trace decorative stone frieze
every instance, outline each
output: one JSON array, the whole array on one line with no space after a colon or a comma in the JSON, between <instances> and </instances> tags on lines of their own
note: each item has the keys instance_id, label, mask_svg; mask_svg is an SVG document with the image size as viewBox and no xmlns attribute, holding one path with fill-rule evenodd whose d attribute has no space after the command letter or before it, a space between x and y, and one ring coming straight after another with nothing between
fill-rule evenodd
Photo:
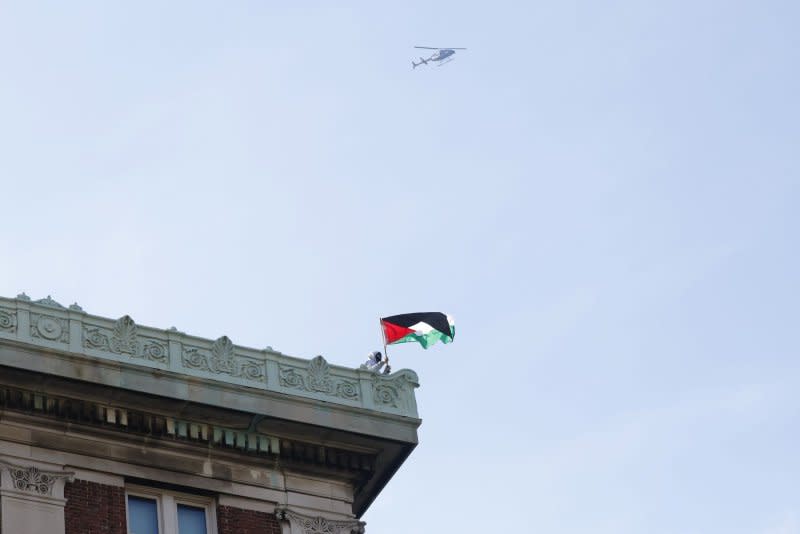
<instances>
[{"instance_id":1,"label":"decorative stone frieze","mask_svg":"<svg viewBox=\"0 0 800 534\"><path fill-rule=\"evenodd\" d=\"M137 326L131 316L125 315L116 321L111 329L84 327L83 332L83 348L110 352L119 355L126 355L136 358L142 358L159 363L168 363L168 350L166 344L158 340L138 335Z\"/></svg>"},{"instance_id":2,"label":"decorative stone frieze","mask_svg":"<svg viewBox=\"0 0 800 534\"><path fill-rule=\"evenodd\" d=\"M297 512L285 507L276 509L276 517L280 520L289 522L291 534L361 534L365 533L365 522L354 520L333 520L324 518L320 516L309 516Z\"/></svg>"},{"instance_id":3,"label":"decorative stone frieze","mask_svg":"<svg viewBox=\"0 0 800 534\"><path fill-rule=\"evenodd\" d=\"M189 335L175 328L163 329L142 326L126 315L116 320L88 314L75 303L67 309L51 297L35 300L22 293L16 299L0 298L0 337L34 347L38 346L61 351L60 356L50 352L46 357L68 358L71 364L98 370L97 359L111 361L116 366L121 362L126 365L160 369L166 372L187 375L196 378L263 389L269 391L409 417L417 417L414 388L418 386L416 376L412 371L402 370L389 375L380 375L356 368L333 365L320 356L307 360L286 355L269 347L262 350L235 345L227 336L212 340ZM45 364L38 359L30 367L39 367Z\"/></svg>"},{"instance_id":4,"label":"decorative stone frieze","mask_svg":"<svg viewBox=\"0 0 800 534\"><path fill-rule=\"evenodd\" d=\"M233 343L227 336L222 336L213 343L209 350L192 346L184 346L182 357L183 368L199 370L215 374L223 374L235 377L240 377L248 380L261 381L265 376L265 371L261 363L253 359L236 355Z\"/></svg>"},{"instance_id":5,"label":"decorative stone frieze","mask_svg":"<svg viewBox=\"0 0 800 534\"><path fill-rule=\"evenodd\" d=\"M360 396L358 383L332 377L330 371L330 366L322 356L318 355L310 361L304 370L293 366L281 365L279 371L281 386L293 389L322 394L349 400L358 401Z\"/></svg>"}]
</instances>

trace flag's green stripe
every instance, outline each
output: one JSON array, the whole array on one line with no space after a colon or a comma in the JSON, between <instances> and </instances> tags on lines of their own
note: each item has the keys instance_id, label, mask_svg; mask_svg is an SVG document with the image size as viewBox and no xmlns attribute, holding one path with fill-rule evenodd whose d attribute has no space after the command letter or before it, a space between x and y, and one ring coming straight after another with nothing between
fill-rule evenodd
<instances>
[{"instance_id":1,"label":"flag's green stripe","mask_svg":"<svg viewBox=\"0 0 800 534\"><path fill-rule=\"evenodd\" d=\"M439 341L443 343L448 343L452 342L455 333L455 329L454 325L451 329L452 336L448 336L436 330L433 330L426 334L416 334L418 333L409 334L391 343L392 344L397 344L411 342L417 342L421 344L424 349L426 349Z\"/></svg>"}]
</instances>

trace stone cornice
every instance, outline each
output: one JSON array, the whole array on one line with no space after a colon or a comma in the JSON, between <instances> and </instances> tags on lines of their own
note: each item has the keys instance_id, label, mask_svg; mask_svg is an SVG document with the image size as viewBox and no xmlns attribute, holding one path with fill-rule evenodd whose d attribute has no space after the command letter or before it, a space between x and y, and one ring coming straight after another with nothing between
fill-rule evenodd
<instances>
[{"instance_id":1,"label":"stone cornice","mask_svg":"<svg viewBox=\"0 0 800 534\"><path fill-rule=\"evenodd\" d=\"M344 478L361 480L371 477L375 467L375 453L364 452L266 434L255 429L238 429L212 424L206 421L177 417L78 398L71 398L0 384L0 413L8 420L13 412L49 420L52 428L56 422L68 425L71 432L94 430L107 436L132 441L134 437L150 440L156 440L165 445L172 443L186 447L196 447L206 451L210 450L250 457L259 463L295 469L310 469L327 472ZM30 487L45 495L35 483L50 481L53 476L64 474L42 471L24 479L18 470L13 471L16 489L22 489L16 481L26 479ZM11 469L17 467L0 458L0 470L5 466Z\"/></svg>"},{"instance_id":2,"label":"stone cornice","mask_svg":"<svg viewBox=\"0 0 800 534\"><path fill-rule=\"evenodd\" d=\"M90 361L96 359L147 369L158 370L204 381L230 384L288 396L304 398L401 417L418 418L414 389L419 386L417 374L407 368L388 375L379 375L369 371L331 365L321 355L309 360L288 356L269 348L261 350L236 345L225 335L214 340L188 335L173 328L164 330L139 325L129 316L125 315L116 320L87 314L77 303L65 307L49 297L35 301L23 293L15 299L0 298L0 338Z\"/></svg>"}]
</instances>

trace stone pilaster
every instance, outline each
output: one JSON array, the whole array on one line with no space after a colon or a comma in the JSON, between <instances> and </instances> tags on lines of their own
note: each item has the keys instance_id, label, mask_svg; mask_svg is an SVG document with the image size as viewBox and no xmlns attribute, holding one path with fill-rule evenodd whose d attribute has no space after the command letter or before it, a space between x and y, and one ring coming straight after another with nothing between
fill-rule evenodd
<instances>
[{"instance_id":1,"label":"stone pilaster","mask_svg":"<svg viewBox=\"0 0 800 534\"><path fill-rule=\"evenodd\" d=\"M25 465L0 457L0 517L2 521L2 532L14 533L33 532L65 534L64 508L66 501L64 497L64 484L73 479L73 473L53 469L53 465L46 465L25 461Z\"/></svg>"}]
</instances>

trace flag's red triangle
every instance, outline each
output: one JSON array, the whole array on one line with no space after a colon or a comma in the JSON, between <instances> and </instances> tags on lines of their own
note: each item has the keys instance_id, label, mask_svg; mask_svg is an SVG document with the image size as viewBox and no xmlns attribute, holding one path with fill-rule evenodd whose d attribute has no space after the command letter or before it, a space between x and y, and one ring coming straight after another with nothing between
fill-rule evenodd
<instances>
[{"instance_id":1,"label":"flag's red triangle","mask_svg":"<svg viewBox=\"0 0 800 534\"><path fill-rule=\"evenodd\" d=\"M386 343L390 344L404 337L409 334L416 332L409 328L389 323L385 321L381 321L386 339Z\"/></svg>"}]
</instances>

